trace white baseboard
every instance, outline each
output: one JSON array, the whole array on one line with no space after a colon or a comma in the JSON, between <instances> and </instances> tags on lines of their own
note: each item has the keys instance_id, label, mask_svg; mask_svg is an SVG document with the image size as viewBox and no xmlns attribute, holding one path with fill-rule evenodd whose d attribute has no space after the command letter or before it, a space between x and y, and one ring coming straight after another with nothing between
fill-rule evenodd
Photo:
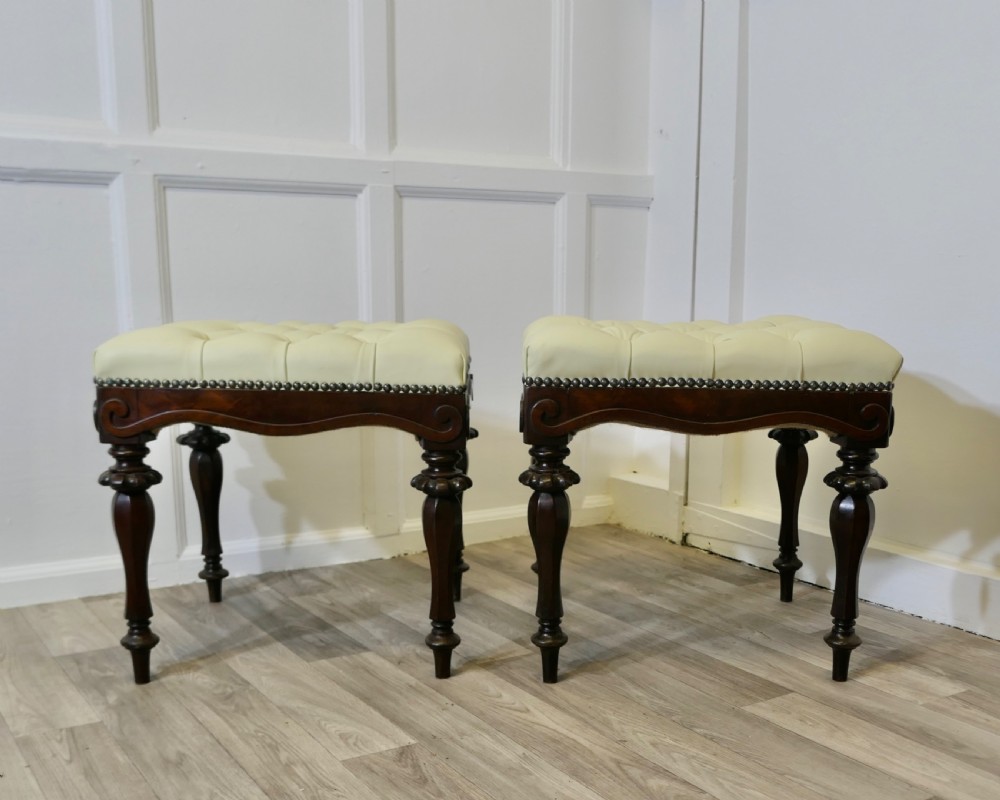
<instances>
[{"instance_id":1,"label":"white baseboard","mask_svg":"<svg viewBox=\"0 0 1000 800\"><path fill-rule=\"evenodd\" d=\"M878 539L878 527L864 557L860 583L860 598L888 607L1000 640L1000 569L893 542ZM633 475L614 476L610 483L614 503L611 521L631 529L677 541L682 536L685 544L770 570L777 553L779 518L759 509L734 509L695 503L684 506L679 494L669 492L667 484ZM799 555L804 564L796 578L828 588L832 587L836 566L829 531L816 521L801 520Z\"/></svg>"},{"instance_id":2,"label":"white baseboard","mask_svg":"<svg viewBox=\"0 0 1000 800\"><path fill-rule=\"evenodd\" d=\"M0 608L5 608L119 592L124 590L124 579L121 558L115 555L34 564L0 569Z\"/></svg>"},{"instance_id":3,"label":"white baseboard","mask_svg":"<svg viewBox=\"0 0 1000 800\"><path fill-rule=\"evenodd\" d=\"M232 577L385 558L425 550L421 519L413 518L405 521L397 534L375 537L367 528L361 527L273 536L224 543L223 563ZM124 590L124 577L120 556L115 554L90 558L47 562L16 567L0 568L0 609L120 592ZM526 504L466 512L463 521L463 535L467 545L527 534ZM186 548L175 561L149 563L149 586L155 588L195 582L202 563L200 543ZM590 495L574 509L573 525L589 525L607 522L611 514L613 499L607 495Z\"/></svg>"},{"instance_id":4,"label":"white baseboard","mask_svg":"<svg viewBox=\"0 0 1000 800\"><path fill-rule=\"evenodd\" d=\"M527 521L527 500L524 505L519 505L466 512L463 516L463 538L468 545L528 534ZM572 508L572 526L577 527L605 523L611 517L614 500L610 495L587 495L579 505ZM422 521L418 518L410 518L405 521L402 527L402 534L419 537L421 544L418 550L423 549L422 540Z\"/></svg>"},{"instance_id":5,"label":"white baseboard","mask_svg":"<svg viewBox=\"0 0 1000 800\"><path fill-rule=\"evenodd\" d=\"M608 495L589 495L572 509L574 527L610 522L650 534L686 544L768 569L777 553L778 520L758 511L693 504L688 506L663 483L629 475L610 478ZM877 539L877 531L863 562L860 594L863 599L1000 640L1000 570ZM398 534L376 537L361 527L225 542L224 564L233 577L391 557L425 550L420 519L407 519ZM120 556L114 555L0 568L0 607L12 607L120 592L125 588ZM524 504L466 512L463 527L467 545L527 534ZM834 574L834 560L828 532L805 522L800 527L800 557L804 564L797 578L830 588ZM191 546L174 561L149 563L149 583L152 588L195 582L202 562L198 546Z\"/></svg>"},{"instance_id":6,"label":"white baseboard","mask_svg":"<svg viewBox=\"0 0 1000 800\"><path fill-rule=\"evenodd\" d=\"M613 498L612 512L609 521L626 528L664 538L676 543L681 541L681 522L683 507L683 497L677 493L670 491L666 483L637 475L609 477L609 490Z\"/></svg>"},{"instance_id":7,"label":"white baseboard","mask_svg":"<svg viewBox=\"0 0 1000 800\"><path fill-rule=\"evenodd\" d=\"M990 569L978 564L945 557L941 554L878 539L877 527L863 560L859 593L862 599L992 638L1000 639L1000 570ZM778 521L746 511L695 505L685 508L683 523L686 544L768 569L777 554ZM802 523L799 532L799 556L803 563L796 578L825 587L832 587L835 574L835 561L829 532Z\"/></svg>"}]
</instances>

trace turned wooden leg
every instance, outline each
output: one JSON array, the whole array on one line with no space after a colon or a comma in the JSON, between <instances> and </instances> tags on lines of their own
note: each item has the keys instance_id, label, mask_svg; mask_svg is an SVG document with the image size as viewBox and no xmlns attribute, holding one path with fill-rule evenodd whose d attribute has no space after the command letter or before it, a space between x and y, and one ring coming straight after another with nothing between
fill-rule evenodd
<instances>
[{"instance_id":1,"label":"turned wooden leg","mask_svg":"<svg viewBox=\"0 0 1000 800\"><path fill-rule=\"evenodd\" d=\"M223 477L223 464L217 448L230 441L230 436L207 425L196 425L191 431L178 437L177 442L192 448L189 464L190 476L200 512L202 535L202 554L204 558L205 568L199 572L199 577L206 581L210 602L222 602L222 580L230 574L222 565L222 551L219 527L219 508Z\"/></svg>"},{"instance_id":2,"label":"turned wooden leg","mask_svg":"<svg viewBox=\"0 0 1000 800\"><path fill-rule=\"evenodd\" d=\"M836 437L832 440L842 448L837 453L843 464L826 476L825 483L838 491L830 512L830 525L836 559L836 575L832 611L833 623L832 630L823 638L833 650L833 680L846 682L851 652L862 643L855 631L855 623L858 613L859 576L862 557L873 527L875 514L871 493L886 487L888 482L870 465L878 456L875 449L856 444L843 437Z\"/></svg>"},{"instance_id":3,"label":"turned wooden leg","mask_svg":"<svg viewBox=\"0 0 1000 800\"><path fill-rule=\"evenodd\" d=\"M780 601L792 602L794 577L803 562L797 557L799 504L808 469L808 458L806 444L817 437L817 433L811 430L783 428L770 431L769 437L780 442L776 458L776 473L781 509L781 519L779 535L779 555L772 563L779 573L780 589Z\"/></svg>"},{"instance_id":4,"label":"turned wooden leg","mask_svg":"<svg viewBox=\"0 0 1000 800\"><path fill-rule=\"evenodd\" d=\"M433 444L423 440L423 458L428 466L412 480L411 485L427 495L423 507L423 529L430 563L432 588L430 610L432 629L425 640L433 652L436 678L448 678L451 673L451 652L462 640L453 630L455 614L453 580L462 511L460 495L473 484L458 466L462 449L432 450Z\"/></svg>"},{"instance_id":5,"label":"turned wooden leg","mask_svg":"<svg viewBox=\"0 0 1000 800\"><path fill-rule=\"evenodd\" d=\"M562 462L569 453L568 436L550 443L534 445L530 450L532 464L519 478L520 482L534 490L528 508L528 526L535 550L538 579L538 594L536 612L540 627L530 640L540 649L542 661L542 678L545 683L557 683L559 649L569 640L560 627L563 613L560 578L562 555L570 524L571 508L566 489L580 481L579 475Z\"/></svg>"},{"instance_id":6,"label":"turned wooden leg","mask_svg":"<svg viewBox=\"0 0 1000 800\"><path fill-rule=\"evenodd\" d=\"M148 587L148 557L155 520L153 501L147 493L148 488L161 482L163 476L142 461L149 451L145 443L154 437L147 435L132 442L112 445L109 452L115 460L115 465L101 475L98 482L115 490L112 506L113 523L122 556L126 580L125 618L128 622L128 630L120 644L131 652L135 684L144 684L150 682L150 651L160 639L150 628L150 620L153 614Z\"/></svg>"}]
</instances>

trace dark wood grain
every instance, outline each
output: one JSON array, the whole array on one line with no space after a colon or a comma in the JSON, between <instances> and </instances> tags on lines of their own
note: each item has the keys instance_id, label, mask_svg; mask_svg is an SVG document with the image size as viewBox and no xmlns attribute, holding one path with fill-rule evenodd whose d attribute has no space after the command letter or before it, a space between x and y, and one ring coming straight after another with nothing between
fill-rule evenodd
<instances>
[{"instance_id":1,"label":"dark wood grain","mask_svg":"<svg viewBox=\"0 0 1000 800\"><path fill-rule=\"evenodd\" d=\"M784 602L792 602L794 576L802 564L796 553L799 543L798 532L799 505L808 470L808 456L806 444L818 437L815 431L793 428L779 428L771 431L768 435L779 443L775 467L781 507L781 520L779 534L779 556L772 562L780 577L780 599Z\"/></svg>"},{"instance_id":2,"label":"dark wood grain","mask_svg":"<svg viewBox=\"0 0 1000 800\"><path fill-rule=\"evenodd\" d=\"M571 512L567 489L580 479L565 462L571 437L582 430L604 423L622 423L686 434L716 435L770 427L779 445L776 468L782 511L776 568L780 575L780 599L791 602L794 574L802 564L798 557L798 507L808 465L805 444L823 430L840 448L841 465L825 481L839 492L829 519L837 563L832 631L824 638L833 650L833 679L846 681L851 651L861 643L855 631L858 580L862 556L874 522L874 508L869 495L887 484L870 466L878 448L886 447L893 427L892 385L793 384L789 382L700 382L696 385L625 385L618 381L525 380L521 402L520 426L525 443L530 446L531 464L520 481L534 490L528 504L528 522L537 555L532 567L538 574L538 631L533 638L541 653L543 683L556 682L558 655L568 636L562 631L560 568Z\"/></svg>"},{"instance_id":3,"label":"dark wood grain","mask_svg":"<svg viewBox=\"0 0 1000 800\"><path fill-rule=\"evenodd\" d=\"M834 435L845 435L874 447L886 447L892 424L891 391L825 391L821 390L629 387L587 388L525 386L522 399L521 427L528 443L569 434L606 422L617 422L690 434L711 435L782 426L808 427Z\"/></svg>"},{"instance_id":4,"label":"dark wood grain","mask_svg":"<svg viewBox=\"0 0 1000 800\"><path fill-rule=\"evenodd\" d=\"M469 425L468 395L441 386L439 391L422 387L419 391L331 390L292 388L165 388L161 386L98 386L93 418L101 441L110 444L115 463L99 481L115 490L113 518L126 572L126 615L129 630L121 643L132 653L134 681L146 684L150 679L149 654L160 638L149 628L153 611L148 589L147 564L155 516L153 502L147 490L162 480L160 474L142 461L149 451L145 445L166 425L188 422L196 426L177 441L192 448L190 471L201 517L205 567L198 575L207 582L210 602L221 602L221 582L229 573L223 566L219 516L223 471L219 447L230 439L213 425L270 436L301 435L357 426L381 426L399 429L418 436L428 466L411 483L426 495L423 517L424 531L431 566L431 631L425 640L433 652L436 677L450 676L451 653L461 640L453 630L454 602L459 599L461 574L467 567L462 559L462 495L473 484L467 475L467 440L475 436Z\"/></svg>"},{"instance_id":5,"label":"dark wood grain","mask_svg":"<svg viewBox=\"0 0 1000 800\"><path fill-rule=\"evenodd\" d=\"M210 602L222 602L222 580L230 574L222 565L222 551L219 527L219 509L223 478L223 465L221 456L218 451L220 446L231 441L229 436L207 425L196 425L193 430L178 437L178 443L191 447L192 451L189 462L190 475L200 514L202 535L202 553L205 563L204 569L199 573L199 577L206 581Z\"/></svg>"},{"instance_id":6,"label":"dark wood grain","mask_svg":"<svg viewBox=\"0 0 1000 800\"><path fill-rule=\"evenodd\" d=\"M406 394L397 392L282 390L139 388L97 387L95 419L102 441L110 442L174 424L189 422L273 436L298 435L359 426L379 426L396 428L434 442L451 442L468 436L468 403L465 394Z\"/></svg>"}]
</instances>

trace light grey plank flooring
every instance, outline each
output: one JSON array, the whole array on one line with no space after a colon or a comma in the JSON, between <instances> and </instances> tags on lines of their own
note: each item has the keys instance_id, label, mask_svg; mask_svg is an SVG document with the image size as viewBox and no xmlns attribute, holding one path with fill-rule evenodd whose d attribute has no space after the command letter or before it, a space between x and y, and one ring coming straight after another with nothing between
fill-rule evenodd
<instances>
[{"instance_id":1,"label":"light grey plank flooring","mask_svg":"<svg viewBox=\"0 0 1000 800\"><path fill-rule=\"evenodd\" d=\"M794 604L778 603L777 575L609 526L572 530L562 571L568 645L562 650L560 683L542 685L538 652L531 644L535 590L530 541L521 537L471 547L456 629L462 637L451 680L437 681L426 646L429 573L424 555L225 581L223 604L209 604L204 586L195 584L153 591L155 629L162 638L152 657L153 683L133 686L128 655L116 642L124 630L121 595L0 611L0 799L53 800L133 797L141 800L333 798L348 800L519 800L523 798L719 800L927 800L1000 798L1000 643L866 604L857 625L863 640L846 685L829 680L830 653L821 636L829 628L829 592L799 583Z\"/></svg>"}]
</instances>

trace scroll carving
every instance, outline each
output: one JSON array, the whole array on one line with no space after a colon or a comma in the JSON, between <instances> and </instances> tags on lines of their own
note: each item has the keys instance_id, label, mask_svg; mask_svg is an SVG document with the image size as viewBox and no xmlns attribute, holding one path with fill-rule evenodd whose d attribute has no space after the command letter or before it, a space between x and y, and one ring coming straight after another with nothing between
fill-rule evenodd
<instances>
[{"instance_id":1,"label":"scroll carving","mask_svg":"<svg viewBox=\"0 0 1000 800\"><path fill-rule=\"evenodd\" d=\"M873 403L863 406L859 413L859 418L871 424L865 429L869 436L884 435L888 436L891 432L893 419L891 410L882 405Z\"/></svg>"},{"instance_id":2,"label":"scroll carving","mask_svg":"<svg viewBox=\"0 0 1000 800\"><path fill-rule=\"evenodd\" d=\"M539 430L543 430L547 427L556 423L560 418L562 414L562 406L558 401L550 397L536 401L530 408L529 417L532 427Z\"/></svg>"},{"instance_id":3,"label":"scroll carving","mask_svg":"<svg viewBox=\"0 0 1000 800\"><path fill-rule=\"evenodd\" d=\"M130 426L133 413L131 406L119 395L95 402L94 409L94 417L95 427L100 431L110 432Z\"/></svg>"},{"instance_id":4,"label":"scroll carving","mask_svg":"<svg viewBox=\"0 0 1000 800\"><path fill-rule=\"evenodd\" d=\"M442 441L447 441L452 439L459 435L463 428L465 423L465 415L455 405L443 404L436 407L433 414L433 419L441 426L435 432Z\"/></svg>"}]
</instances>

